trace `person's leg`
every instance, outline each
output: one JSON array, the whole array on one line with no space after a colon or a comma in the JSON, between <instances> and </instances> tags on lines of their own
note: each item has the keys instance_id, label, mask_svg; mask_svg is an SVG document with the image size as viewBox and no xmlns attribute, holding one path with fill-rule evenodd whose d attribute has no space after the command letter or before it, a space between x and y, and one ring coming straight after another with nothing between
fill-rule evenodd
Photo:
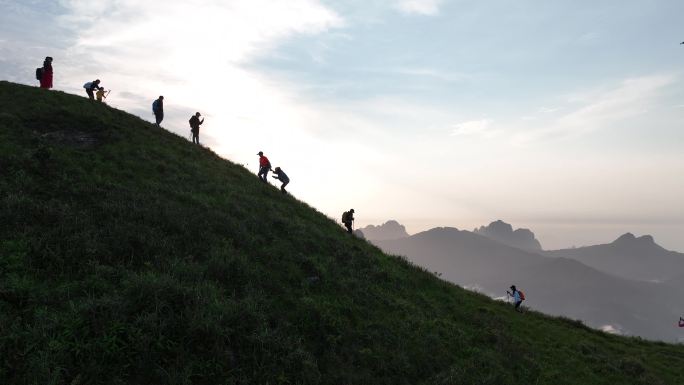
<instances>
[{"instance_id":1,"label":"person's leg","mask_svg":"<svg viewBox=\"0 0 684 385\"><path fill-rule=\"evenodd\" d=\"M521 307L522 301L517 301L519 302L516 302L515 306L515 310L518 312L522 313L522 311Z\"/></svg>"},{"instance_id":2,"label":"person's leg","mask_svg":"<svg viewBox=\"0 0 684 385\"><path fill-rule=\"evenodd\" d=\"M159 126L163 119L163 114L155 114L156 125L158 125Z\"/></svg>"},{"instance_id":3,"label":"person's leg","mask_svg":"<svg viewBox=\"0 0 684 385\"><path fill-rule=\"evenodd\" d=\"M265 177L265 167L260 167L258 174L259 179L263 182L267 182L266 178Z\"/></svg>"},{"instance_id":4,"label":"person's leg","mask_svg":"<svg viewBox=\"0 0 684 385\"><path fill-rule=\"evenodd\" d=\"M286 193L285 187L289 184L289 181L284 182L281 186L281 191L284 193Z\"/></svg>"},{"instance_id":5,"label":"person's leg","mask_svg":"<svg viewBox=\"0 0 684 385\"><path fill-rule=\"evenodd\" d=\"M345 225L347 229L347 232L351 234L353 232L352 229L351 222L346 222Z\"/></svg>"},{"instance_id":6,"label":"person's leg","mask_svg":"<svg viewBox=\"0 0 684 385\"><path fill-rule=\"evenodd\" d=\"M89 99L94 100L94 95L93 90L89 89L86 89L86 91L88 95Z\"/></svg>"}]
</instances>

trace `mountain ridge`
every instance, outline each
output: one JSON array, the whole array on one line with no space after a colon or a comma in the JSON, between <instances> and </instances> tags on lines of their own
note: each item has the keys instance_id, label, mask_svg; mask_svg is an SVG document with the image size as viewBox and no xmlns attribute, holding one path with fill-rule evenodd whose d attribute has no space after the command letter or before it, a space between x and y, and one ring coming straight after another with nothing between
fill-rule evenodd
<instances>
[{"instance_id":1,"label":"mountain ridge","mask_svg":"<svg viewBox=\"0 0 684 385\"><path fill-rule=\"evenodd\" d=\"M247 170L136 117L77 96L0 82L0 215L0 381L4 384L136 384L159 383L194 384L527 384L622 384L683 383L684 347L613 336L587 328L580 323L531 312L520 317L508 306L450 284L401 258L383 254L375 247L354 237L313 208L262 183Z\"/></svg>"}]
</instances>

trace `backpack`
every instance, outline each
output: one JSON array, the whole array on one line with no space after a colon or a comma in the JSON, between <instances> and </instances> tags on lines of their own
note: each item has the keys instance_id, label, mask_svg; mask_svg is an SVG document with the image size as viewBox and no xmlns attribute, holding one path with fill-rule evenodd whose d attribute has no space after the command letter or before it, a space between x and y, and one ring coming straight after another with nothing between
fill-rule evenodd
<instances>
[{"instance_id":1,"label":"backpack","mask_svg":"<svg viewBox=\"0 0 684 385\"><path fill-rule=\"evenodd\" d=\"M35 75L37 80L42 80L43 74L43 69L42 67L40 68L36 68L36 70Z\"/></svg>"},{"instance_id":2,"label":"backpack","mask_svg":"<svg viewBox=\"0 0 684 385\"><path fill-rule=\"evenodd\" d=\"M349 218L349 212L345 211L342 215L342 222L344 223L348 222Z\"/></svg>"},{"instance_id":3,"label":"backpack","mask_svg":"<svg viewBox=\"0 0 684 385\"><path fill-rule=\"evenodd\" d=\"M158 100L155 100L152 105L152 109L154 113L158 112Z\"/></svg>"},{"instance_id":4,"label":"backpack","mask_svg":"<svg viewBox=\"0 0 684 385\"><path fill-rule=\"evenodd\" d=\"M518 289L519 296L520 294L520 299L523 300L525 300L526 299L524 294L523 291L519 290Z\"/></svg>"}]
</instances>

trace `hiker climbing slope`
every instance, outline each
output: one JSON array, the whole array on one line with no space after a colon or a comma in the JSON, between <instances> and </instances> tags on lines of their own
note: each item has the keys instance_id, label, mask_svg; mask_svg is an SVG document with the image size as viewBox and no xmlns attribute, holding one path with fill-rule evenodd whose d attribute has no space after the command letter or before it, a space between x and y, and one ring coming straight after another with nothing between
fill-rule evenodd
<instances>
[{"instance_id":1,"label":"hiker climbing slope","mask_svg":"<svg viewBox=\"0 0 684 385\"><path fill-rule=\"evenodd\" d=\"M348 233L353 233L353 225L354 217L353 215L355 211L353 208L348 211L344 212L342 216L342 221L346 228Z\"/></svg>"},{"instance_id":2,"label":"hiker climbing slope","mask_svg":"<svg viewBox=\"0 0 684 385\"><path fill-rule=\"evenodd\" d=\"M53 88L53 69L52 65L53 57L46 57L43 64L42 68L38 68L36 71L36 76L40 83L40 88L49 89Z\"/></svg>"},{"instance_id":3,"label":"hiker climbing slope","mask_svg":"<svg viewBox=\"0 0 684 385\"><path fill-rule=\"evenodd\" d=\"M155 123L158 127L162 121L164 117L164 111L163 106L164 96L159 96L159 98L154 101L152 105L153 114L155 115Z\"/></svg>"},{"instance_id":4,"label":"hiker climbing slope","mask_svg":"<svg viewBox=\"0 0 684 385\"><path fill-rule=\"evenodd\" d=\"M84 90L85 89L89 99L94 100L95 96L94 97L94 92L99 89L100 80L96 78L96 80L89 82L85 83L83 86Z\"/></svg>"},{"instance_id":5,"label":"hiker climbing slope","mask_svg":"<svg viewBox=\"0 0 684 385\"><path fill-rule=\"evenodd\" d=\"M289 184L290 180L288 176L285 173L280 167L276 167L274 171L273 172L277 175L271 176L274 178L281 181L282 183L281 188L281 192L285 194L286 192L285 187Z\"/></svg>"},{"instance_id":6,"label":"hiker climbing slope","mask_svg":"<svg viewBox=\"0 0 684 385\"><path fill-rule=\"evenodd\" d=\"M107 96L105 94L104 87L99 87L97 92L96 93L96 98L98 102L103 102L103 99L106 99Z\"/></svg>"},{"instance_id":7,"label":"hiker climbing slope","mask_svg":"<svg viewBox=\"0 0 684 385\"><path fill-rule=\"evenodd\" d=\"M515 285L511 285L513 286L510 286L511 291L507 291L508 296L512 297L514 301L515 310L518 312L522 313L521 303L525 300L525 296L523 292L517 289Z\"/></svg>"},{"instance_id":8,"label":"hiker climbing slope","mask_svg":"<svg viewBox=\"0 0 684 385\"><path fill-rule=\"evenodd\" d=\"M259 167L258 176L262 182L267 183L267 175L271 168L271 164L269 160L266 156L264 156L262 151L260 151L256 154L259 156Z\"/></svg>"},{"instance_id":9,"label":"hiker climbing slope","mask_svg":"<svg viewBox=\"0 0 684 385\"><path fill-rule=\"evenodd\" d=\"M199 117L202 115L198 112L196 112L196 114L191 117L189 121L190 127L191 127L192 139L193 143L199 144L199 133L200 125L204 123L204 118L200 120Z\"/></svg>"}]
</instances>

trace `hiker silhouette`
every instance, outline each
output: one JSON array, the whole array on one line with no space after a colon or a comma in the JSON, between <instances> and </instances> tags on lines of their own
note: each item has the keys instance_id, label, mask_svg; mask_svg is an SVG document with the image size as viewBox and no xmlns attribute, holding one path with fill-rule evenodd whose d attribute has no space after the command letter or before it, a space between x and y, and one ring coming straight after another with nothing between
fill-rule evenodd
<instances>
[{"instance_id":1,"label":"hiker silhouette","mask_svg":"<svg viewBox=\"0 0 684 385\"><path fill-rule=\"evenodd\" d=\"M163 106L164 96L159 96L159 98L154 101L152 105L153 114L155 115L155 123L158 127L162 121L164 117L164 113Z\"/></svg>"},{"instance_id":2,"label":"hiker silhouette","mask_svg":"<svg viewBox=\"0 0 684 385\"><path fill-rule=\"evenodd\" d=\"M98 90L99 88L100 81L101 80L97 79L96 80L89 82L85 83L83 86L84 90L85 89L89 99L94 100L94 91Z\"/></svg>"},{"instance_id":3,"label":"hiker silhouette","mask_svg":"<svg viewBox=\"0 0 684 385\"><path fill-rule=\"evenodd\" d=\"M53 69L52 64L53 58L49 56L45 58L42 68L37 69L37 78L40 82L40 88L49 89L53 88Z\"/></svg>"},{"instance_id":4,"label":"hiker silhouette","mask_svg":"<svg viewBox=\"0 0 684 385\"><path fill-rule=\"evenodd\" d=\"M353 233L353 227L354 215L355 211L353 208L348 211L344 212L342 216L342 221L346 228L348 233Z\"/></svg>"},{"instance_id":5,"label":"hiker silhouette","mask_svg":"<svg viewBox=\"0 0 684 385\"><path fill-rule=\"evenodd\" d=\"M276 167L273 171L276 175L272 176L273 178L281 181L282 183L281 188L280 188L282 193L288 193L285 189L285 187L289 184L290 180L288 176L285 173L280 167Z\"/></svg>"},{"instance_id":6,"label":"hiker silhouette","mask_svg":"<svg viewBox=\"0 0 684 385\"><path fill-rule=\"evenodd\" d=\"M260 157L259 160L259 167L258 176L262 182L267 183L267 175L271 168L271 164L269 160L266 156L264 156L262 151L260 151L256 154Z\"/></svg>"},{"instance_id":7,"label":"hiker silhouette","mask_svg":"<svg viewBox=\"0 0 684 385\"><path fill-rule=\"evenodd\" d=\"M191 117L189 121L190 127L191 127L192 139L193 143L199 144L199 133L200 125L202 125L204 121L203 117L200 121L199 117L202 115L198 112L196 112L196 114Z\"/></svg>"}]
</instances>

